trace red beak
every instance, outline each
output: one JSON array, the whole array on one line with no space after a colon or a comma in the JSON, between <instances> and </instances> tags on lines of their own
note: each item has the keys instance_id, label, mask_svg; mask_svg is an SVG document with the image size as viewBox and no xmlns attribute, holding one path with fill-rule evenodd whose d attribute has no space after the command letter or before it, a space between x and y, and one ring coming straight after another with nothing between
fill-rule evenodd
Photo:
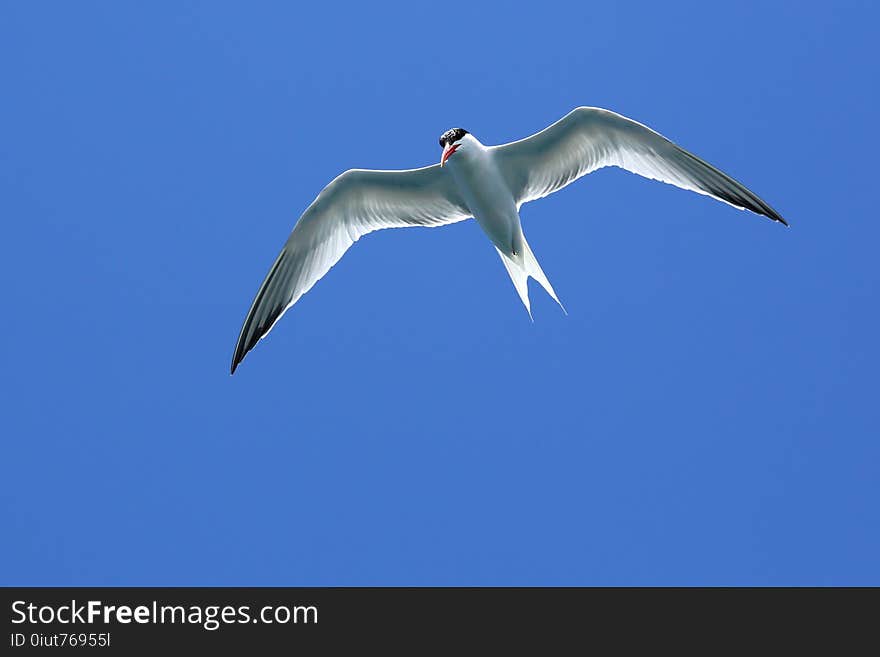
<instances>
[{"instance_id":1,"label":"red beak","mask_svg":"<svg viewBox=\"0 0 880 657\"><path fill-rule=\"evenodd\" d=\"M446 145L444 148L441 159L440 166L443 167L447 159L459 148L460 144L456 144L454 145Z\"/></svg>"}]
</instances>

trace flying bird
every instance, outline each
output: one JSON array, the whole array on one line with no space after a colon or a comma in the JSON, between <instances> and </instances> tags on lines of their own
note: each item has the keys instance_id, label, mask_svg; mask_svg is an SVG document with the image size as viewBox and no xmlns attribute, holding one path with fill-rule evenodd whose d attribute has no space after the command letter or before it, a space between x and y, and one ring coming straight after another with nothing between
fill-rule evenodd
<instances>
[{"instance_id":1,"label":"flying bird","mask_svg":"<svg viewBox=\"0 0 880 657\"><path fill-rule=\"evenodd\" d=\"M380 229L418 226L436 227L474 218L496 249L527 312L531 315L527 278L534 278L559 305L563 306L525 239L518 212L522 204L552 194L587 174L604 167L616 166L645 177L703 194L788 225L775 210L739 182L644 125L609 110L580 106L552 125L528 138L502 145L486 146L462 127L450 129L438 138L442 153L439 164L417 169L388 171L355 169L344 172L327 185L301 216L258 291L244 321L232 358L231 373L259 340L267 335L283 314L325 274L361 236Z\"/></svg>"}]
</instances>

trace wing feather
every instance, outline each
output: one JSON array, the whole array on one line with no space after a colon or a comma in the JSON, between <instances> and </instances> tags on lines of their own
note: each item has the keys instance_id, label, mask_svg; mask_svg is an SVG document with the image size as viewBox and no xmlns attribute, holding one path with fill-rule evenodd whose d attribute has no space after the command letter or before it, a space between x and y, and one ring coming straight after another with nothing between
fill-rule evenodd
<instances>
[{"instance_id":1,"label":"wing feather","mask_svg":"<svg viewBox=\"0 0 880 657\"><path fill-rule=\"evenodd\" d=\"M399 171L348 170L332 181L303 213L261 285L245 319L234 351L231 368L232 374L245 356L261 338L265 337L285 312L336 264L353 243L366 234L380 229L416 226L436 227L467 219L470 213L454 186L448 173L436 165L425 168Z\"/></svg>"},{"instance_id":2,"label":"wing feather","mask_svg":"<svg viewBox=\"0 0 880 657\"><path fill-rule=\"evenodd\" d=\"M616 166L637 174L718 199L740 209L746 209L787 225L786 221L773 208L736 180L647 127L623 116L601 108L579 107L544 130L523 140L493 147L501 170L519 204L541 198L559 190L583 176L603 167Z\"/></svg>"}]
</instances>

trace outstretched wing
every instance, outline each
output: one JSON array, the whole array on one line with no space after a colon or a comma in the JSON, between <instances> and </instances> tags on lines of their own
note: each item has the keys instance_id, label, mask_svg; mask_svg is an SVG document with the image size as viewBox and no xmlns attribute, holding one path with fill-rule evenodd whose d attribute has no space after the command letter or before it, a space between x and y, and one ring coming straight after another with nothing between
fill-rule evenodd
<instances>
[{"instance_id":1,"label":"outstretched wing","mask_svg":"<svg viewBox=\"0 0 880 657\"><path fill-rule=\"evenodd\" d=\"M282 315L328 271L361 236L380 229L419 226L436 227L470 218L470 212L455 189L450 176L437 165L423 168L399 171L349 170L342 174L325 187L300 218L282 250L259 289L244 322L234 352L231 368L232 373L250 349L267 334Z\"/></svg>"},{"instance_id":2,"label":"outstretched wing","mask_svg":"<svg viewBox=\"0 0 880 657\"><path fill-rule=\"evenodd\" d=\"M502 172L519 204L547 196L585 175L603 167L616 166L650 179L654 179L718 199L741 209L746 209L787 225L786 221L772 208L756 195L734 179L645 126L613 112L599 108L579 107L555 123L538 133L522 140L494 147L494 152Z\"/></svg>"}]
</instances>

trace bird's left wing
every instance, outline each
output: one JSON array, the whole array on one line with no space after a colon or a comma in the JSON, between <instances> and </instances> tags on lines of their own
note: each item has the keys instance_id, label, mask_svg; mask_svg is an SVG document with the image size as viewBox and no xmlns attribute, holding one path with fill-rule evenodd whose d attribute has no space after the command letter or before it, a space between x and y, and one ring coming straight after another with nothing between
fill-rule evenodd
<instances>
[{"instance_id":1,"label":"bird's left wing","mask_svg":"<svg viewBox=\"0 0 880 657\"><path fill-rule=\"evenodd\" d=\"M529 137L515 142L493 147L492 151L518 205L546 196L566 186L581 177L603 167L616 166L645 177L665 182L687 190L710 196L741 209L746 209L787 225L785 221L773 208L736 180L642 124L608 110L580 106L552 125Z\"/></svg>"},{"instance_id":2,"label":"bird's left wing","mask_svg":"<svg viewBox=\"0 0 880 657\"><path fill-rule=\"evenodd\" d=\"M234 352L231 368L232 373L250 349L267 334L286 310L290 307L335 265L352 244L365 234L381 229L417 226L436 227L470 218L470 212L456 190L450 176L438 164L424 168L398 171L348 170L328 184L302 215L258 291L244 322Z\"/></svg>"}]
</instances>

